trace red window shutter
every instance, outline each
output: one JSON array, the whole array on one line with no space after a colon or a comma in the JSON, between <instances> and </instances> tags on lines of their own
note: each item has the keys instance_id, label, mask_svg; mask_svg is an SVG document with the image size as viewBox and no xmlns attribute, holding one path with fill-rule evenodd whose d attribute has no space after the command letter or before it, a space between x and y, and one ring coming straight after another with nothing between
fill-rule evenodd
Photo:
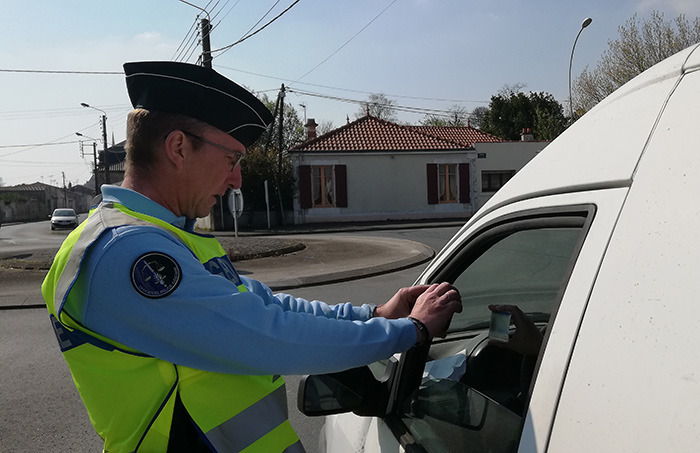
<instances>
[{"instance_id":1,"label":"red window shutter","mask_svg":"<svg viewBox=\"0 0 700 453\"><path fill-rule=\"evenodd\" d=\"M469 163L462 163L458 165L459 181L459 203L470 203L470 180Z\"/></svg>"},{"instance_id":2,"label":"red window shutter","mask_svg":"<svg viewBox=\"0 0 700 453\"><path fill-rule=\"evenodd\" d=\"M335 185L336 207L348 207L347 186L347 172L346 165L334 165L335 177Z\"/></svg>"},{"instance_id":3,"label":"red window shutter","mask_svg":"<svg viewBox=\"0 0 700 453\"><path fill-rule=\"evenodd\" d=\"M438 168L437 164L427 164L427 186L428 204L438 204L439 201L438 196Z\"/></svg>"},{"instance_id":4,"label":"red window shutter","mask_svg":"<svg viewBox=\"0 0 700 453\"><path fill-rule=\"evenodd\" d=\"M313 204L312 196L311 175L311 166L305 165L299 165L299 183L300 207L303 209L307 209L312 208Z\"/></svg>"}]
</instances>

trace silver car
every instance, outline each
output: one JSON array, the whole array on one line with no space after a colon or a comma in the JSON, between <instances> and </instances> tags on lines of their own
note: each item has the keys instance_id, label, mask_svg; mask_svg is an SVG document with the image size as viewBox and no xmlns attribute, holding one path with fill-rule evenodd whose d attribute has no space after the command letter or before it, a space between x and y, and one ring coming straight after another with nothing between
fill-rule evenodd
<instances>
[{"instance_id":1,"label":"silver car","mask_svg":"<svg viewBox=\"0 0 700 453\"><path fill-rule=\"evenodd\" d=\"M51 230L55 230L57 228L73 228L77 227L78 223L78 216L74 210L69 208L59 208L54 210L52 215L50 217Z\"/></svg>"}]
</instances>

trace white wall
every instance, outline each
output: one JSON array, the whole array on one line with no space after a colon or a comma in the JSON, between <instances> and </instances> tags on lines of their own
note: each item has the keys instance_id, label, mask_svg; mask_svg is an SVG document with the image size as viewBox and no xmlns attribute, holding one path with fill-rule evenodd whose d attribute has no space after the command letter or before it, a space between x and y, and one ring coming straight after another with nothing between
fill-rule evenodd
<instances>
[{"instance_id":1,"label":"white wall","mask_svg":"<svg viewBox=\"0 0 700 453\"><path fill-rule=\"evenodd\" d=\"M493 193L481 194L481 170L519 170L550 142L507 142L475 144L475 150L404 152L325 153L316 152L291 154L297 178L299 165L347 165L348 208L314 208L302 210L296 193L294 223L307 223L337 221L369 221L441 218L469 218ZM471 203L428 204L427 187L427 167L428 163L470 163Z\"/></svg>"},{"instance_id":2,"label":"white wall","mask_svg":"<svg viewBox=\"0 0 700 453\"><path fill-rule=\"evenodd\" d=\"M521 169L544 148L551 142L547 141L532 141L529 142L474 143L474 147L477 158L475 168L472 170L475 176L475 183L472 189L476 192L475 201L477 211L496 192L482 192L482 171L502 171L513 170L517 173Z\"/></svg>"},{"instance_id":3,"label":"white wall","mask_svg":"<svg viewBox=\"0 0 700 453\"><path fill-rule=\"evenodd\" d=\"M370 220L441 218L449 217L466 218L472 213L472 204L429 205L427 197L427 175L426 164L431 163L464 163L468 161L467 151L434 152L383 152L361 153L310 153L304 156L294 155L295 165L347 165L348 208L314 208L301 211L295 199L295 222L305 223L347 220L357 221Z\"/></svg>"}]
</instances>

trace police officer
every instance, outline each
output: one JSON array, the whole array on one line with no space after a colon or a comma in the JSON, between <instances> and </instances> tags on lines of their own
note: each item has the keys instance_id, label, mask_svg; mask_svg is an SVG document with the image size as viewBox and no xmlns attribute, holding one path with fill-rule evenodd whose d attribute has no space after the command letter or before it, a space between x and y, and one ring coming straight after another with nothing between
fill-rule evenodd
<instances>
[{"instance_id":1,"label":"police officer","mask_svg":"<svg viewBox=\"0 0 700 453\"><path fill-rule=\"evenodd\" d=\"M208 215L217 195L241 186L240 160L273 119L270 113L254 95L211 69L177 62L140 62L124 64L128 92L134 108L128 117L126 174L122 186L102 186L103 200L61 246L42 288L59 344L96 432L105 440L105 451L304 451L288 420L283 374L308 374L338 371L386 358L442 333L453 313L462 309L458 292L448 284L402 288L388 303L378 306L329 305L272 292L259 282L239 276L216 238L193 233L195 218Z\"/></svg>"}]
</instances>

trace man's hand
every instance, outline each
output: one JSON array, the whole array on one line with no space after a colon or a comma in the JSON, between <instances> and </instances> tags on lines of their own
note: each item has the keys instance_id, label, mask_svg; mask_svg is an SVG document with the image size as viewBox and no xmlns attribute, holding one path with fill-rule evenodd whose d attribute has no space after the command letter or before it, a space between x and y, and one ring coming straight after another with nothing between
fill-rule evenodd
<instances>
[{"instance_id":1,"label":"man's hand","mask_svg":"<svg viewBox=\"0 0 700 453\"><path fill-rule=\"evenodd\" d=\"M432 284L418 297L414 306L410 313L410 316L422 322L426 327L431 338L436 337L444 338L453 314L462 311L462 306L461 297L458 290L449 283Z\"/></svg>"},{"instance_id":2,"label":"man's hand","mask_svg":"<svg viewBox=\"0 0 700 453\"><path fill-rule=\"evenodd\" d=\"M495 341L489 343L509 349L522 354L534 356L538 355L543 341L543 336L541 332L533 322L522 311L519 307L512 305L489 305L489 309L492 311L510 312L512 321L516 328L513 336L507 343Z\"/></svg>"},{"instance_id":3,"label":"man's hand","mask_svg":"<svg viewBox=\"0 0 700 453\"><path fill-rule=\"evenodd\" d=\"M415 304L418 297L425 292L429 285L419 285L411 287L402 288L385 304L377 306L374 316L392 319L404 318L409 316Z\"/></svg>"}]
</instances>

